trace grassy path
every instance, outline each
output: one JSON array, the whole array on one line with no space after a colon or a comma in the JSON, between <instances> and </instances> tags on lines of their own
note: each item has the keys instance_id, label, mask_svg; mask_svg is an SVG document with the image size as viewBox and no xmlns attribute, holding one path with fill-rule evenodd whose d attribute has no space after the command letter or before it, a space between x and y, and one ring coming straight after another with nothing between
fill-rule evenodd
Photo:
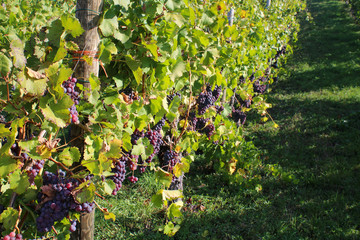
<instances>
[{"instance_id":1,"label":"grassy path","mask_svg":"<svg viewBox=\"0 0 360 240\"><path fill-rule=\"evenodd\" d=\"M280 126L280 130L272 130L265 125L255 129L257 133L257 145L267 150L271 163L278 163L286 170L296 175L300 181L298 185L282 186L271 186L267 187L270 204L269 211L273 213L273 221L268 224L274 226L271 239L360 239L360 76L360 27L354 24L347 12L345 3L340 0L310 0L307 5L313 18L313 23L303 22L299 36L298 46L294 52L294 57L286 64L290 74L280 81L271 95L270 100L274 105L271 114Z\"/></svg>"},{"instance_id":2,"label":"grassy path","mask_svg":"<svg viewBox=\"0 0 360 240\"><path fill-rule=\"evenodd\" d=\"M189 175L184 195L192 197L194 205L206 207L204 211L197 209L187 212L180 231L173 237L178 240L219 239L272 239L276 240L323 239L360 239L360 27L354 24L346 9L345 3L341 0L308 0L308 7L314 22L302 22L298 41L293 56L286 65L289 75L281 77L268 99L275 106L269 111L280 127L276 129L271 128L272 123L251 126L251 134L255 134L256 145L266 152L268 164L280 164L284 171L295 175L299 180L299 184L287 183L274 176L264 177L263 192L249 191L239 192L211 171L197 175ZM114 200L112 209L118 216L115 223L109 222L96 224L97 239L170 239L160 233L153 232L154 227L162 221L162 215L150 214L156 211L147 204L150 189L156 190L156 186L150 186L144 179L140 179L137 188L121 191L118 200Z\"/></svg>"}]
</instances>

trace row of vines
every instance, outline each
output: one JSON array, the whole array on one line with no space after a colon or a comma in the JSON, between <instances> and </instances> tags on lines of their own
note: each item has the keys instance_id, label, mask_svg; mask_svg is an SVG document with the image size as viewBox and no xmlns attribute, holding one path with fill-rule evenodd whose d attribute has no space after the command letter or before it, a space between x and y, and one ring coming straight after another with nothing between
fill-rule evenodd
<instances>
[{"instance_id":1,"label":"row of vines","mask_svg":"<svg viewBox=\"0 0 360 240\"><path fill-rule=\"evenodd\" d=\"M230 176L231 181L241 183L252 164L241 151L250 147L244 139L243 127L249 112L257 113L263 122L271 118L266 109L271 107L264 94L277 77L278 59L286 50L286 45L298 30L296 15L304 6L301 0L273 0L269 6L262 0L237 1L175 0L105 0L102 12L91 9L75 9L75 1L27 0L4 0L0 8L0 104L1 108L0 131L1 144L0 155L0 224L3 239L33 239L57 235L57 239L68 239L77 226L81 212L91 212L96 208L103 212L105 219L115 220L116 216L97 203L96 199L118 194L123 184L135 184L144 171L153 171L163 187L151 198L154 205L167 210L163 230L165 234L172 236L180 229L181 219L183 175L190 171L190 166L199 153L211 156L211 160L216 161L217 171ZM86 11L99 17L100 43L97 50L78 47L75 41L84 31L75 15L75 11ZM88 78L76 78L73 74L79 61L100 65L100 76L92 75ZM82 129L81 135L74 136L69 133L74 126ZM80 138L85 144L83 149L72 144Z\"/></svg>"}]
</instances>

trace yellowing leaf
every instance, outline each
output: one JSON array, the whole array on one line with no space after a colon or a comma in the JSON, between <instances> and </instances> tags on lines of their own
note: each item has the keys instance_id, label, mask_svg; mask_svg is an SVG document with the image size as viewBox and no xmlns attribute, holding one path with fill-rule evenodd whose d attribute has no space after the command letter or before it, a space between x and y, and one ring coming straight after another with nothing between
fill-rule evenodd
<instances>
[{"instance_id":1,"label":"yellowing leaf","mask_svg":"<svg viewBox=\"0 0 360 240\"><path fill-rule=\"evenodd\" d=\"M105 220L112 219L114 222L116 218L115 214L108 212L104 212L104 216Z\"/></svg>"}]
</instances>

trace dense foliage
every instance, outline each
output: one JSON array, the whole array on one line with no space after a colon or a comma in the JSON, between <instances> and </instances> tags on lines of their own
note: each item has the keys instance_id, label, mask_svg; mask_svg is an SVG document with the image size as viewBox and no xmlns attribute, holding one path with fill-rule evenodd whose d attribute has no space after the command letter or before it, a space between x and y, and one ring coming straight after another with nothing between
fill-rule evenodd
<instances>
[{"instance_id":1,"label":"dense foliage","mask_svg":"<svg viewBox=\"0 0 360 240\"><path fill-rule=\"evenodd\" d=\"M109 1L105 2L99 29L102 37L96 60L86 54L87 49L79 49L73 40L84 32L74 13L74 6L68 2L40 0L35 2L5 1L0 8L0 31L1 115L0 136L2 140L0 172L1 182L1 203L4 208L0 216L3 236L16 231L29 239L53 231L63 238L67 238L70 231L74 231L80 212L90 212L95 205L103 212L106 219L115 219L114 215L96 203L94 196L115 195L126 182L135 183L146 169L153 170L163 186L151 200L155 205L166 208L167 218L163 230L168 235L175 234L181 222L182 201L172 201L182 197L182 193L176 186L195 159L195 153L211 154L212 160L216 162L218 171L231 176L233 181L240 181L252 166L241 149L253 149L243 138L242 128L249 111L257 112L265 122L268 118L267 110L270 106L263 95L276 77L277 60L285 51L284 47L297 30L296 13L303 7L301 1L273 1L270 8L266 10L263 1L203 1L189 0ZM82 53L81 59L91 64L100 63L102 67L99 77L93 75L88 79L76 79L73 75L73 52ZM84 149L72 146L68 133L75 124L84 129L84 134L76 137L85 140ZM87 89L82 85L89 81L91 88Z\"/></svg>"}]
</instances>

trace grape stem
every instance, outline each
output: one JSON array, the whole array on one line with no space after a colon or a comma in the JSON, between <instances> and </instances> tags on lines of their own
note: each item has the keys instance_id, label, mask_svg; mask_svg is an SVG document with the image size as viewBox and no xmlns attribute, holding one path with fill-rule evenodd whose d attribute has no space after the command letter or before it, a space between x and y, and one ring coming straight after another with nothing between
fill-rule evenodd
<instances>
[{"instance_id":1,"label":"grape stem","mask_svg":"<svg viewBox=\"0 0 360 240\"><path fill-rule=\"evenodd\" d=\"M192 91L191 79L192 77L191 68L190 66L189 75L189 82L190 94L189 103L186 115L184 126L180 134L176 140L174 142L175 146L177 144L185 132L187 128L189 114L190 114L191 105L191 101L193 92ZM190 60L187 61L190 63Z\"/></svg>"},{"instance_id":2,"label":"grape stem","mask_svg":"<svg viewBox=\"0 0 360 240\"><path fill-rule=\"evenodd\" d=\"M57 165L61 167L67 172L71 175L74 175L72 171L63 164L62 163L57 161L51 157L49 158L48 159L53 162Z\"/></svg>"}]
</instances>

